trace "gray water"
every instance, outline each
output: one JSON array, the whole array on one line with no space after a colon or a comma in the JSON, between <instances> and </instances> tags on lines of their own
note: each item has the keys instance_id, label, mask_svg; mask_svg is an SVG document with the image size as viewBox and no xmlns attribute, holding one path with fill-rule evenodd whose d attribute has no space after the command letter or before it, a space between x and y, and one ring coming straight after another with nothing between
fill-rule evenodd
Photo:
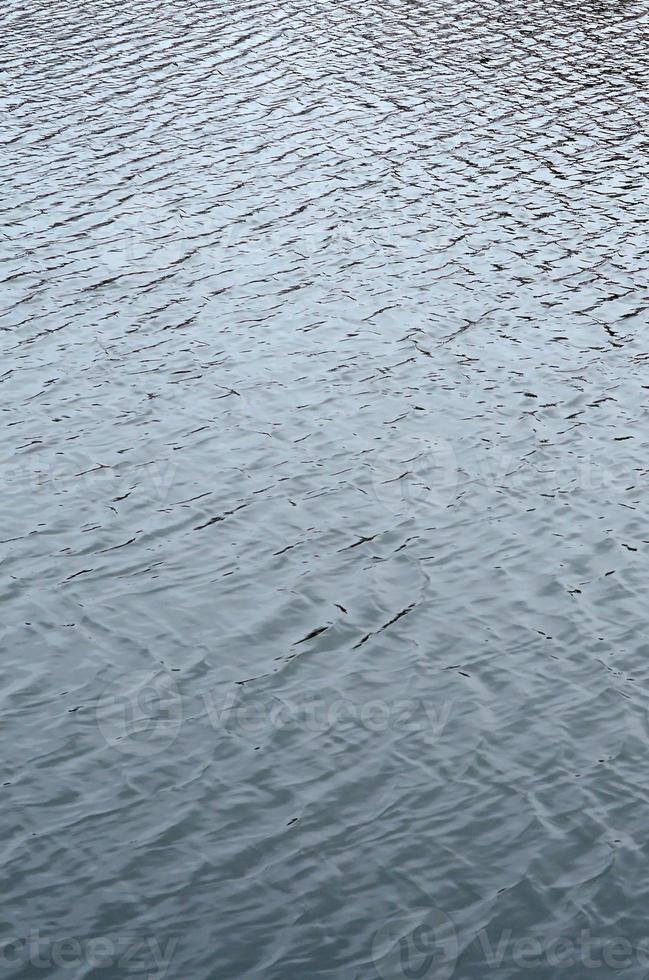
<instances>
[{"instance_id":1,"label":"gray water","mask_svg":"<svg viewBox=\"0 0 649 980\"><path fill-rule=\"evenodd\" d=\"M2 201L0 344L3 606L0 699L3 747L0 818L4 886L0 962L9 977L335 980L644 977L649 970L648 436L649 372L649 8L646 2L527 0L118 0L90 2L6 2L1 15Z\"/></svg>"}]
</instances>

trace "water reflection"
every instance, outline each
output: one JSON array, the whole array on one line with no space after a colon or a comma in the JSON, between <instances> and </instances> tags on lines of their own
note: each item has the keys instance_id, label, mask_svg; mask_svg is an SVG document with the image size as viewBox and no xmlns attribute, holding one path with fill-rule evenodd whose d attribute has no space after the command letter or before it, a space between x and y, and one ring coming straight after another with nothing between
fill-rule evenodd
<instances>
[{"instance_id":1,"label":"water reflection","mask_svg":"<svg viewBox=\"0 0 649 980\"><path fill-rule=\"evenodd\" d=\"M254 0L75 5L29 1L27 17L5 10L4 236L0 242L4 508L3 720L6 728L2 818L7 906L3 962L13 976L134 976L397 977L556 977L565 964L635 977L644 952L643 782L648 734L645 696L646 477L647 140L642 82L647 73L647 10L640 4L349 2Z\"/></svg>"}]
</instances>

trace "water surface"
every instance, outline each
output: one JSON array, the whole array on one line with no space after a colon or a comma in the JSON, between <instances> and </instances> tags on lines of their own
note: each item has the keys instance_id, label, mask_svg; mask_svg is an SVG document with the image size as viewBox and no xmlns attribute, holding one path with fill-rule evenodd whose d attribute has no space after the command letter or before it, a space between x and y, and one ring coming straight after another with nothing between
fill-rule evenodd
<instances>
[{"instance_id":1,"label":"water surface","mask_svg":"<svg viewBox=\"0 0 649 980\"><path fill-rule=\"evenodd\" d=\"M4 748L0 816L4 874L3 965L15 976L321 979L643 977L649 968L647 526L649 9L645 2L357 0L123 0L84 2L7 3L2 19L2 208L0 330L3 615L0 693Z\"/></svg>"}]
</instances>

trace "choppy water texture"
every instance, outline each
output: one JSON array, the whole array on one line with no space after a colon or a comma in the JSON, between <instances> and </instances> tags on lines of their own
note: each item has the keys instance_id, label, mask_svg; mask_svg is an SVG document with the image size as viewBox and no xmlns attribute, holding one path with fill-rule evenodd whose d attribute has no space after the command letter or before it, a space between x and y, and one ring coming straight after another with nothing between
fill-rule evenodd
<instances>
[{"instance_id":1,"label":"choppy water texture","mask_svg":"<svg viewBox=\"0 0 649 980\"><path fill-rule=\"evenodd\" d=\"M4 605L0 670L3 753L0 819L4 880L3 961L10 976L224 978L422 978L644 976L649 962L647 525L649 8L646 3L463 0L234 0L85 2L28 0L2 10L3 193L0 281ZM557 941L581 942L582 929L595 937L594 966L556 954ZM543 949L522 962L515 944L532 937Z\"/></svg>"}]
</instances>

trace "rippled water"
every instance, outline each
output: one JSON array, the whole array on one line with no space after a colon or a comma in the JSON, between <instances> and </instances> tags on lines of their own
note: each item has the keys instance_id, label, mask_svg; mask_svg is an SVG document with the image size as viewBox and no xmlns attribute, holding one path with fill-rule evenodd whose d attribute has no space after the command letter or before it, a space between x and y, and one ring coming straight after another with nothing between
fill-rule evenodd
<instances>
[{"instance_id":1,"label":"rippled water","mask_svg":"<svg viewBox=\"0 0 649 980\"><path fill-rule=\"evenodd\" d=\"M4 762L0 829L5 887L0 957L9 976L396 980L584 976L643 977L649 968L647 524L649 8L645 2L326 0L118 0L77 3L25 0L2 11L3 194L0 260L4 604L0 669Z\"/></svg>"}]
</instances>

